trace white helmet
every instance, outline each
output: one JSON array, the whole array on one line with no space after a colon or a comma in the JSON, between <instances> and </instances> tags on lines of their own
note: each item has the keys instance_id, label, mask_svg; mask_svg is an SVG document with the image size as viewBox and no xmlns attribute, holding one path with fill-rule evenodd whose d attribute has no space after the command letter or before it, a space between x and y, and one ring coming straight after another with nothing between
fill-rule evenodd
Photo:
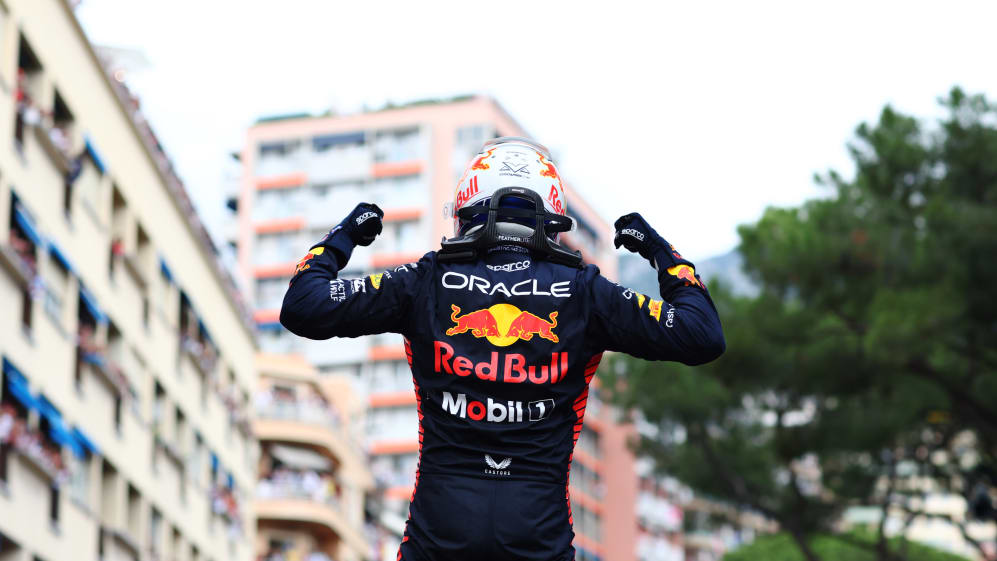
<instances>
[{"instance_id":1,"label":"white helmet","mask_svg":"<svg viewBox=\"0 0 997 561\"><path fill-rule=\"evenodd\" d=\"M514 187L529 190L539 195L547 212L564 216L567 208L563 184L547 148L529 139L518 137L500 137L486 143L465 170L457 186L453 202L445 208L445 215L454 217L454 236L466 235L481 225L465 221L458 216L458 211L466 206L488 205L494 193L500 189ZM526 230L532 231L532 227L507 221L498 225L504 232L513 235L527 235Z\"/></svg>"}]
</instances>

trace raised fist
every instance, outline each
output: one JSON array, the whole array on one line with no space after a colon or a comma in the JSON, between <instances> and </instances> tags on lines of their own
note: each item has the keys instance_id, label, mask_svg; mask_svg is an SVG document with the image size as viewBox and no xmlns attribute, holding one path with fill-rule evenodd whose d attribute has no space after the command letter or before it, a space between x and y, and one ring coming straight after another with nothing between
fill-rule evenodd
<instances>
[{"instance_id":1,"label":"raised fist","mask_svg":"<svg viewBox=\"0 0 997 561\"><path fill-rule=\"evenodd\" d=\"M668 248L667 243L646 221L639 213L631 213L621 217L614 222L615 231L614 244L616 248L623 247L632 252L637 253L649 260L653 260L654 252L659 248Z\"/></svg>"},{"instance_id":2,"label":"raised fist","mask_svg":"<svg viewBox=\"0 0 997 561\"><path fill-rule=\"evenodd\" d=\"M355 245L364 246L370 245L383 229L382 220L384 213L376 204L368 203L360 203L331 233L341 230L346 234Z\"/></svg>"}]
</instances>

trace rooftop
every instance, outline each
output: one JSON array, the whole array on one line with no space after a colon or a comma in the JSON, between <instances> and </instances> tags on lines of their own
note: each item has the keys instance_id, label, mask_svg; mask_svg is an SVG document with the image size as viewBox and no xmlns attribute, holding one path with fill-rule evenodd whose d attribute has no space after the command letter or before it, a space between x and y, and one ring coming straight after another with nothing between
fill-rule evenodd
<instances>
[{"instance_id":1,"label":"rooftop","mask_svg":"<svg viewBox=\"0 0 997 561\"><path fill-rule=\"evenodd\" d=\"M443 105L468 101L481 96L474 94L462 94L446 98L426 98L398 104L390 101L378 108L374 109L365 109L361 114L377 113L379 112L425 106ZM292 120L315 118L322 118L339 116L333 110L329 110L321 114L315 115L305 112L298 112L263 116L257 119L254 124L261 124Z\"/></svg>"}]
</instances>

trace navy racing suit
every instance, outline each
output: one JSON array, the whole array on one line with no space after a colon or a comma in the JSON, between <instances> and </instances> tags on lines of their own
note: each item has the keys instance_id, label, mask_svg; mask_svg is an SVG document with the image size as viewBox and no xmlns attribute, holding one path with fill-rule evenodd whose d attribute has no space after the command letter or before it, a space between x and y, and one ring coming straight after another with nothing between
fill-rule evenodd
<instances>
[{"instance_id":1,"label":"navy racing suit","mask_svg":"<svg viewBox=\"0 0 997 561\"><path fill-rule=\"evenodd\" d=\"M568 480L573 449L581 431L589 386L604 351L620 351L644 359L677 361L694 366L720 356L725 345L718 316L707 291L692 269L681 271L668 248L653 256L658 264L661 299L643 295L608 281L593 264L576 268L536 259L524 248L494 247L481 261L442 263L432 251L417 262L361 278L341 279L336 274L347 262L353 247L347 237L335 234L311 250L298 266L284 300L279 321L292 332L306 338L355 337L386 332L403 334L418 405L419 461L410 514L398 559L408 561L524 560L563 561L574 559Z\"/></svg>"}]
</instances>

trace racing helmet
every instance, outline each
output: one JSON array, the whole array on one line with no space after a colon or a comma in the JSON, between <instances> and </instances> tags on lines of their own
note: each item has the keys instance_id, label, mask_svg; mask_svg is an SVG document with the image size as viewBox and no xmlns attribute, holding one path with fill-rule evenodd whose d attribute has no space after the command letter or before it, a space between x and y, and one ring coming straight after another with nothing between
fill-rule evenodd
<instances>
[{"instance_id":1,"label":"racing helmet","mask_svg":"<svg viewBox=\"0 0 997 561\"><path fill-rule=\"evenodd\" d=\"M544 211L565 217L567 208L563 183L547 148L540 144L522 137L499 137L486 143L468 165L458 183L453 201L445 212L453 217L454 236L466 235L483 226L484 218L480 213L471 219L463 219L458 211L463 208L477 205L488 206L493 196L501 189L515 187L536 193L542 201ZM502 217L498 223L499 233L514 235L529 235L533 229L530 221L511 217ZM520 197L509 197L501 202L502 207L532 207L533 203ZM548 237L557 242L558 232L548 232Z\"/></svg>"},{"instance_id":2,"label":"racing helmet","mask_svg":"<svg viewBox=\"0 0 997 561\"><path fill-rule=\"evenodd\" d=\"M581 253L559 245L559 233L574 230L574 221L566 215L565 189L548 150L534 141L519 137L500 137L486 143L469 164L458 183L453 202L445 205L444 216L453 219L454 238L444 239L438 257L445 262L478 258L492 246L515 245L532 250L538 257L562 264L579 267L582 262Z\"/></svg>"}]
</instances>

